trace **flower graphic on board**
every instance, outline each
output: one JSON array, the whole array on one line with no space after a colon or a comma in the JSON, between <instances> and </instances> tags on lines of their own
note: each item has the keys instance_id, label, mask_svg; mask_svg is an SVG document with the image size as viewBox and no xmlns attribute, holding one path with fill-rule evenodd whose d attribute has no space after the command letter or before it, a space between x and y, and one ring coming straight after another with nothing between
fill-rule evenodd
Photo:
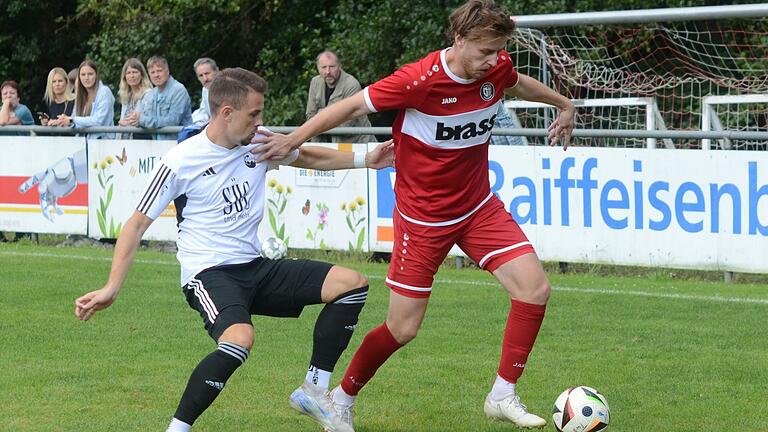
<instances>
[{"instance_id":1,"label":"flower graphic on board","mask_svg":"<svg viewBox=\"0 0 768 432\"><path fill-rule=\"evenodd\" d=\"M362 251L362 247L365 240L366 232L366 217L363 208L366 204L365 198L358 197L348 203L343 203L341 208L346 214L346 222L348 227L353 234L355 241L354 245L352 241L348 242L348 249L351 251Z\"/></svg>"},{"instance_id":2,"label":"flower graphic on board","mask_svg":"<svg viewBox=\"0 0 768 432\"><path fill-rule=\"evenodd\" d=\"M92 168L98 171L97 178L102 192L99 198L99 205L96 210L98 224L103 237L110 238L118 238L122 228L122 222L115 225L114 217L108 217L108 213L113 197L114 183L113 185L114 175L110 173L116 158L110 155L98 162L94 162Z\"/></svg>"},{"instance_id":3,"label":"flower graphic on board","mask_svg":"<svg viewBox=\"0 0 768 432\"><path fill-rule=\"evenodd\" d=\"M323 239L319 238L319 233L324 230L328 223L329 207L324 203L321 202L316 204L316 208L318 212L318 222L313 232L310 228L307 228L306 238L313 241L313 247L318 247L318 240L319 242L319 249L327 249L327 245L325 244Z\"/></svg>"},{"instance_id":4,"label":"flower graphic on board","mask_svg":"<svg viewBox=\"0 0 768 432\"><path fill-rule=\"evenodd\" d=\"M270 190L271 197L267 199L268 209L268 217L271 230L275 237L280 238L288 247L290 237L285 235L285 225L283 217L289 197L294 192L291 186L285 186L281 184L275 179L270 179L267 184Z\"/></svg>"}]
</instances>

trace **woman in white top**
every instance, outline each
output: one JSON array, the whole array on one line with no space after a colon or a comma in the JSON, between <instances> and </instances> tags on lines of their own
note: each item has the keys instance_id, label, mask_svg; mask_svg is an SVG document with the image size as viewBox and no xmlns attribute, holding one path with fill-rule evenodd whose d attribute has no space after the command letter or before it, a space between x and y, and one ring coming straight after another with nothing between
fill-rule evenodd
<instances>
[{"instance_id":1,"label":"woman in white top","mask_svg":"<svg viewBox=\"0 0 768 432\"><path fill-rule=\"evenodd\" d=\"M151 95L149 91L153 86L146 70L141 61L135 58L129 58L123 65L121 73L121 79L118 93L120 101L122 105L120 119L118 123L121 126L138 126L138 120L144 108L146 102L145 99ZM143 138L151 139L151 135L142 136L137 134L133 137L139 139ZM123 139L130 139L132 134L123 134Z\"/></svg>"},{"instance_id":2,"label":"woman in white top","mask_svg":"<svg viewBox=\"0 0 768 432\"><path fill-rule=\"evenodd\" d=\"M110 89L100 81L96 64L90 60L86 60L79 66L76 92L75 115L71 117L65 115L59 116L60 122L63 126L85 127L104 126L114 126L114 107L115 99ZM90 139L111 138L113 134L101 133L87 134Z\"/></svg>"}]
</instances>

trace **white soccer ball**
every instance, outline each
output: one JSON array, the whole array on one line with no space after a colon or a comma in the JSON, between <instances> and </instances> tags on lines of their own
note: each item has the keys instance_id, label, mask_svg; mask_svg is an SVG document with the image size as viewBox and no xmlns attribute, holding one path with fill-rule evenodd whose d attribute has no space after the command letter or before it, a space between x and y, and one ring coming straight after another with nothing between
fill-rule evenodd
<instances>
[{"instance_id":1,"label":"white soccer ball","mask_svg":"<svg viewBox=\"0 0 768 432\"><path fill-rule=\"evenodd\" d=\"M605 431L609 425L610 417L610 410L606 398L595 389L585 386L571 387L562 392L554 403L553 414L553 423L558 432L584 432Z\"/></svg>"},{"instance_id":2,"label":"white soccer ball","mask_svg":"<svg viewBox=\"0 0 768 432\"><path fill-rule=\"evenodd\" d=\"M285 257L287 253L287 247L283 240L274 237L270 237L263 241L261 245L262 252L262 256L269 259L280 259Z\"/></svg>"}]
</instances>

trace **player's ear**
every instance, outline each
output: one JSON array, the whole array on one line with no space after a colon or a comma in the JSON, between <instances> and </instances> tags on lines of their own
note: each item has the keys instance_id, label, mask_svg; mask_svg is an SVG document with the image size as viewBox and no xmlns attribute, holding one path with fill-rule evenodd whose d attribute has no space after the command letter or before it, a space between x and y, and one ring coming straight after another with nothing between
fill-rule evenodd
<instances>
[{"instance_id":1,"label":"player's ear","mask_svg":"<svg viewBox=\"0 0 768 432\"><path fill-rule=\"evenodd\" d=\"M231 121L231 117L234 110L232 106L228 105L224 105L220 110L220 114L223 119L228 122Z\"/></svg>"}]
</instances>

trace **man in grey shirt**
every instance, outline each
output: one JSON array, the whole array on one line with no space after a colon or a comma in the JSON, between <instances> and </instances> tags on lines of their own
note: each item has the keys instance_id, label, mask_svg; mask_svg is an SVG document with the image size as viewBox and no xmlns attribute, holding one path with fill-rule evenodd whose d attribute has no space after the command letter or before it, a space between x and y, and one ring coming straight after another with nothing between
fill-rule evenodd
<instances>
[{"instance_id":1,"label":"man in grey shirt","mask_svg":"<svg viewBox=\"0 0 768 432\"><path fill-rule=\"evenodd\" d=\"M170 75L169 67L166 59L159 56L151 56L147 63L147 67L152 83L156 86L152 90L144 110L139 119L139 126L147 128L159 128L167 126L185 126L191 123L191 100L186 88ZM176 140L176 134L154 134L154 139L163 140Z\"/></svg>"}]
</instances>

